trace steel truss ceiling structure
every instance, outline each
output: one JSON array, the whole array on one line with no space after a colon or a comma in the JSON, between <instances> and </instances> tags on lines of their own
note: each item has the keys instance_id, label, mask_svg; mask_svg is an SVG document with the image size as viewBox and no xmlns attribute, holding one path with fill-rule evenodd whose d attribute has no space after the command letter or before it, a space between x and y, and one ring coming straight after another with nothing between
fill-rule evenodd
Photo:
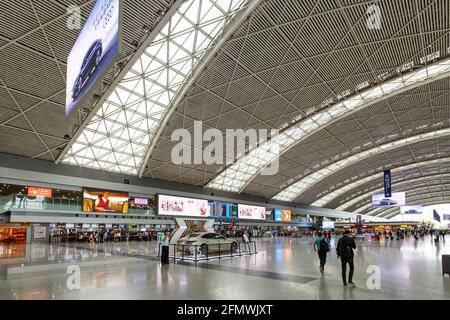
<instances>
[{"instance_id":1,"label":"steel truss ceiling structure","mask_svg":"<svg viewBox=\"0 0 450 320\"><path fill-rule=\"evenodd\" d=\"M448 0L376 1L383 15L381 29L367 29L368 9L375 2L367 0L253 0L249 1L227 0L124 0L124 55L120 58L126 67L117 65L98 85L95 91L101 98L88 100L72 119L64 116L66 59L79 32L66 28L67 5L80 5L85 20L95 1L26 0L9 2L0 15L0 124L0 152L13 154L105 170L271 198L337 208L379 187L381 179L375 176L384 168L393 168L394 183L429 175L429 168L446 167L446 158L450 157L449 135L432 136L450 129L450 25ZM181 128L193 133L195 121L202 121L202 129L216 129L225 136L227 129L280 129L281 135L258 149L248 149L246 155L224 152L223 158L236 160L234 164L174 164L170 156L176 143L170 138L174 130ZM260 171L275 158L275 141L282 147L278 174L262 176ZM347 207L351 211L357 211L360 201ZM440 160L440 164L425 165L425 161Z\"/></svg>"},{"instance_id":2,"label":"steel truss ceiling structure","mask_svg":"<svg viewBox=\"0 0 450 320\"><path fill-rule=\"evenodd\" d=\"M311 135L324 129L331 124L346 116L364 108L369 107L379 101L416 87L450 75L450 58L424 68L405 75L369 89L348 98L317 113L280 133L276 138L270 140L252 151L246 156L238 160L236 164L225 170L206 186L211 188L239 192L243 190L248 183L266 167L282 154ZM294 201L301 193L302 189L297 186L301 185L305 190L312 185L304 182L318 177L313 174L275 196L274 199L288 201Z\"/></svg>"},{"instance_id":3,"label":"steel truss ceiling structure","mask_svg":"<svg viewBox=\"0 0 450 320\"><path fill-rule=\"evenodd\" d=\"M419 202L420 205L427 206L438 205L442 204L446 204L450 203L450 197L438 197L431 199L433 200L427 200L430 198L424 197L426 198L421 197L423 198L419 198L415 201ZM398 215L400 215L400 213L395 211L386 215L386 219L392 219Z\"/></svg>"},{"instance_id":4,"label":"steel truss ceiling structure","mask_svg":"<svg viewBox=\"0 0 450 320\"><path fill-rule=\"evenodd\" d=\"M0 85L0 152L17 154L29 157L55 161L70 138L78 124L85 119L89 111L84 109L94 100L87 101L74 116L69 119L65 117L66 64L67 58L80 31L68 28L67 20L71 17L67 9L71 5L79 6L84 23L93 6L95 0L83 1L27 0L29 1L3 1L0 17L1 21L0 28ZM124 33L123 54L118 61L127 60L136 49L136 45L146 34L141 28L145 25L152 28L159 18L159 12L167 10L172 0L125 0L124 5L124 18L123 23ZM103 85L109 85L115 69L104 78L103 82L96 87L95 92L101 92Z\"/></svg>"},{"instance_id":5,"label":"steel truss ceiling structure","mask_svg":"<svg viewBox=\"0 0 450 320\"><path fill-rule=\"evenodd\" d=\"M450 176L450 174L440 173L439 174L420 177L419 178L407 179L392 185L397 188L399 192L404 192L409 190L413 190L422 186L415 183L420 183L426 187L427 187L430 179L433 179L437 181L440 186L445 177L447 180ZM358 202L364 200L362 199L370 198L368 202L364 206L360 207L356 213L359 213L366 209L371 207L371 197L372 193L383 193L384 188L380 188L370 193L360 196L350 201L349 206L351 206ZM382 210L382 208L376 208L373 210ZM341 208L337 210L342 210Z\"/></svg>"},{"instance_id":6,"label":"steel truss ceiling structure","mask_svg":"<svg viewBox=\"0 0 450 320\"><path fill-rule=\"evenodd\" d=\"M382 171L377 173L363 178L339 188L317 200L310 205L314 206L323 207L328 203L339 197L356 189L361 190L360 187L370 182L374 182L374 180L381 179L384 177ZM399 167L393 168L389 168L396 174L402 171L406 171L412 169L418 168L424 166L430 165L450 163L450 158L440 158L438 159L428 160L406 165ZM350 206L349 203L346 203L337 208L340 210L344 210Z\"/></svg>"},{"instance_id":7,"label":"steel truss ceiling structure","mask_svg":"<svg viewBox=\"0 0 450 320\"><path fill-rule=\"evenodd\" d=\"M389 151L398 148L409 145L426 140L450 135L450 128L448 128L439 130L408 137L403 139L394 141L389 143L377 146L374 148L366 150L334 163L324 168L319 170L295 183L275 196L274 199L278 200L291 201L295 200L298 197L305 191L321 180L334 173L356 163L367 159L374 155Z\"/></svg>"},{"instance_id":8,"label":"steel truss ceiling structure","mask_svg":"<svg viewBox=\"0 0 450 320\"><path fill-rule=\"evenodd\" d=\"M242 7L246 0L191 0L183 3L170 19L120 82L73 144L63 160L65 163L133 175L138 175L144 163L145 155L178 92L187 81L195 67L235 15Z\"/></svg>"},{"instance_id":9,"label":"steel truss ceiling structure","mask_svg":"<svg viewBox=\"0 0 450 320\"><path fill-rule=\"evenodd\" d=\"M408 202L412 205L424 205L428 203L432 202L436 204L440 204L449 203L450 199L450 184L442 185L434 187L437 189L436 194L432 195L429 194L429 190L422 188L418 188L416 192L412 193L410 197L408 197ZM374 215L375 211L371 211L371 216L374 216L381 218L385 218L389 219L398 214L400 209L397 207L395 208L384 208L384 210L378 211L376 215ZM426 192L419 192L424 190Z\"/></svg>"}]
</instances>

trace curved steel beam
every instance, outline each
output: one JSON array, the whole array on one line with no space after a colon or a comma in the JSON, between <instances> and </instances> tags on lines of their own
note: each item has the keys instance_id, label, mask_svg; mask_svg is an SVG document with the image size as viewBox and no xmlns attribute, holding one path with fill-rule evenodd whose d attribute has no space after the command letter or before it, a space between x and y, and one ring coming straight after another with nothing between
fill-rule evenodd
<instances>
[{"instance_id":1,"label":"curved steel beam","mask_svg":"<svg viewBox=\"0 0 450 320\"><path fill-rule=\"evenodd\" d=\"M320 198L310 205L315 206L322 207L334 200L340 196L367 183L372 181L375 179L379 179L383 178L383 172L379 172L377 173L358 180L352 183L346 185L340 188L335 190ZM408 170L429 165L438 164L445 162L450 162L450 156L445 158L441 158L413 163L406 165L398 167L392 167L391 170L395 173L402 171ZM387 165L385 168L389 168Z\"/></svg>"},{"instance_id":2,"label":"curved steel beam","mask_svg":"<svg viewBox=\"0 0 450 320\"><path fill-rule=\"evenodd\" d=\"M274 200L288 201L292 201L296 199L308 189L320 181L345 168L382 152L386 152L395 149L431 139L450 135L450 128L447 128L439 130L423 133L390 142L352 155L325 167L299 180L273 197Z\"/></svg>"},{"instance_id":3,"label":"curved steel beam","mask_svg":"<svg viewBox=\"0 0 450 320\"><path fill-rule=\"evenodd\" d=\"M430 179L442 177L450 177L450 172L449 174L445 174L439 173L440 174L429 175L402 181L397 183L394 183L392 186L397 188L406 184L419 182L424 181L426 181ZM384 188L379 188L377 189L372 191L361 195L351 200L337 208L336 210L344 210L359 202L375 193L382 193L384 190ZM401 190L403 191L410 190L410 188L405 188L407 189Z\"/></svg>"},{"instance_id":4,"label":"curved steel beam","mask_svg":"<svg viewBox=\"0 0 450 320\"><path fill-rule=\"evenodd\" d=\"M139 172L139 177L142 177L145 173L148 162L167 124L168 123L177 107L185 97L188 91L206 66L217 53L225 42L226 42L235 31L238 26L240 26L259 5L263 0L249 0L232 19L226 26L220 37L215 40L215 44L205 53L192 72L190 77L177 94L170 106L154 137L146 154Z\"/></svg>"},{"instance_id":5,"label":"curved steel beam","mask_svg":"<svg viewBox=\"0 0 450 320\"><path fill-rule=\"evenodd\" d=\"M208 183L206 187L216 189L238 192L242 192L249 183L282 154L288 151L302 141L330 125L355 112L363 109L388 98L427 84L450 76L450 59L445 59L415 71L405 74L345 99L320 111L308 118L300 121L281 132L279 136L262 144L247 155L241 158L235 163L225 169L216 177ZM269 150L279 149L281 151L276 154L270 154ZM296 198L289 197L282 200L291 201Z\"/></svg>"}]
</instances>

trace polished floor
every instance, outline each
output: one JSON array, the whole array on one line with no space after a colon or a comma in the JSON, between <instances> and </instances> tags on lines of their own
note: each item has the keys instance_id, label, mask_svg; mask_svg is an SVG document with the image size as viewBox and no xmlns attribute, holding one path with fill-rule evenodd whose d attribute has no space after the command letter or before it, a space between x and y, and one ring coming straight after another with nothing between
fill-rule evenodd
<instances>
[{"instance_id":1,"label":"polished floor","mask_svg":"<svg viewBox=\"0 0 450 320\"><path fill-rule=\"evenodd\" d=\"M416 241L412 239L374 242L368 241L358 241L355 259L355 272L354 281L358 287L344 287L341 280L340 261L336 258L333 240L324 275L319 274L317 254L313 251L311 238L278 238L257 240L258 255L236 257L197 263L173 263L162 267L156 258L157 252L154 242L149 243L141 242L97 244L36 244L29 246L0 246L0 299L179 299L245 299L249 300L274 299L450 299L450 277L442 275L441 254L450 254L450 235L447 240L436 244L429 237ZM80 289L71 290L67 283L70 276L67 272L69 266L78 266L80 271ZM379 286L367 286L374 283L370 265L379 270Z\"/></svg>"}]
</instances>

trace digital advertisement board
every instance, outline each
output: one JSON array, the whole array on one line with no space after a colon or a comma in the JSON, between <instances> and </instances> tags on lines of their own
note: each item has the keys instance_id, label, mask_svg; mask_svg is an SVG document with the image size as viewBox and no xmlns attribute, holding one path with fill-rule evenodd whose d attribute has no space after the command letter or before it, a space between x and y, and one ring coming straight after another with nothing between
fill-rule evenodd
<instances>
[{"instance_id":1,"label":"digital advertisement board","mask_svg":"<svg viewBox=\"0 0 450 320\"><path fill-rule=\"evenodd\" d=\"M255 206L243 205L239 204L238 207L238 217L241 219L261 220L265 220L266 218L266 208L264 207Z\"/></svg>"},{"instance_id":2,"label":"digital advertisement board","mask_svg":"<svg viewBox=\"0 0 450 320\"><path fill-rule=\"evenodd\" d=\"M414 206L402 206L401 209L401 214L422 214L423 212L423 207L418 205Z\"/></svg>"},{"instance_id":3,"label":"digital advertisement board","mask_svg":"<svg viewBox=\"0 0 450 320\"><path fill-rule=\"evenodd\" d=\"M282 209L280 209L276 208L275 210L274 208L274 220L278 222L281 222L282 220Z\"/></svg>"},{"instance_id":4,"label":"digital advertisement board","mask_svg":"<svg viewBox=\"0 0 450 320\"><path fill-rule=\"evenodd\" d=\"M144 198L130 198L130 203L131 205L131 201L132 201L134 205L141 206L148 206L149 202L149 200Z\"/></svg>"},{"instance_id":5,"label":"digital advertisement board","mask_svg":"<svg viewBox=\"0 0 450 320\"><path fill-rule=\"evenodd\" d=\"M101 213L104 212L128 214L128 193L101 190L97 190L83 189L83 212L97 212Z\"/></svg>"},{"instance_id":6,"label":"digital advertisement board","mask_svg":"<svg viewBox=\"0 0 450 320\"><path fill-rule=\"evenodd\" d=\"M292 220L292 212L289 210L280 209L276 208L278 209L274 209L274 220L278 222L291 222Z\"/></svg>"},{"instance_id":7,"label":"digital advertisement board","mask_svg":"<svg viewBox=\"0 0 450 320\"><path fill-rule=\"evenodd\" d=\"M377 207L393 207L404 206L405 204L405 193L403 192L398 192L396 193L392 193L392 197L387 197L386 198L384 194L373 194L372 197L372 206Z\"/></svg>"},{"instance_id":8,"label":"digital advertisement board","mask_svg":"<svg viewBox=\"0 0 450 320\"><path fill-rule=\"evenodd\" d=\"M335 229L335 222L331 221L323 221L322 224L322 228L325 229Z\"/></svg>"},{"instance_id":9,"label":"digital advertisement board","mask_svg":"<svg viewBox=\"0 0 450 320\"><path fill-rule=\"evenodd\" d=\"M237 212L237 209L238 205L236 204L223 202L215 201L209 201L210 211L210 216L213 217L224 218L228 218L232 217L232 212ZM237 218L237 215L233 216Z\"/></svg>"},{"instance_id":10,"label":"digital advertisement board","mask_svg":"<svg viewBox=\"0 0 450 320\"><path fill-rule=\"evenodd\" d=\"M292 212L289 210L282 210L282 222L291 222L292 218Z\"/></svg>"},{"instance_id":11,"label":"digital advertisement board","mask_svg":"<svg viewBox=\"0 0 450 320\"><path fill-rule=\"evenodd\" d=\"M182 216L205 217L210 217L210 207L207 200L180 197L163 195L158 195L158 214L161 215Z\"/></svg>"},{"instance_id":12,"label":"digital advertisement board","mask_svg":"<svg viewBox=\"0 0 450 320\"><path fill-rule=\"evenodd\" d=\"M52 198L52 189L48 188L32 187L30 186L26 189L28 189L27 196L30 197L37 197L48 198Z\"/></svg>"},{"instance_id":13,"label":"digital advertisement board","mask_svg":"<svg viewBox=\"0 0 450 320\"><path fill-rule=\"evenodd\" d=\"M72 112L87 96L99 78L106 72L121 53L121 22L122 0L97 0L68 57L67 62L66 97L66 116L69 116Z\"/></svg>"}]
</instances>

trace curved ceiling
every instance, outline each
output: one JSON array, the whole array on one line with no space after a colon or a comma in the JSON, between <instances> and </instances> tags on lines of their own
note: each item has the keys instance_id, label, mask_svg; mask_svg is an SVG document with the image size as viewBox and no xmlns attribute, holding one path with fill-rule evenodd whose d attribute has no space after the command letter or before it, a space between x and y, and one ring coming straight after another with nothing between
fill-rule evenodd
<instances>
[{"instance_id":1,"label":"curved ceiling","mask_svg":"<svg viewBox=\"0 0 450 320\"><path fill-rule=\"evenodd\" d=\"M124 0L124 55L120 58L127 68L113 70L95 90L106 103L87 102L74 118L64 118L65 74L66 58L78 33L65 27L66 6L54 1L48 6L37 0L21 5L12 1L0 31L0 151L53 161L62 160L72 164L260 196L336 208L379 187L380 179L374 176L385 168L400 169L392 176L402 182L410 175L425 176L435 164L424 162L440 159L440 166L445 166L450 153L448 134L450 130L450 37L449 4L447 0L377 1L383 14L381 29L367 29L367 9L374 1L354 0L286 0L244 1L232 0L146 1ZM224 151L221 157L238 161L234 165L216 164L173 164L170 154L176 144L171 138L173 131L180 128L193 132L195 121L202 121L202 129L214 128L225 134L227 129L281 129L278 139L282 147L278 174L263 177L259 171L272 161L272 144L260 145L259 153L249 148L247 156ZM189 50L178 40L192 36L196 39ZM84 18L92 7L93 1L81 5ZM359 201L347 209L358 211ZM185 29L176 29L180 20L184 22ZM161 64L160 69L151 67L152 62ZM80 1L70 0L66 4L76 4ZM144 30L143 25L150 26L148 34ZM190 15L196 11L206 15ZM215 15L205 14L213 10Z\"/></svg>"}]
</instances>

